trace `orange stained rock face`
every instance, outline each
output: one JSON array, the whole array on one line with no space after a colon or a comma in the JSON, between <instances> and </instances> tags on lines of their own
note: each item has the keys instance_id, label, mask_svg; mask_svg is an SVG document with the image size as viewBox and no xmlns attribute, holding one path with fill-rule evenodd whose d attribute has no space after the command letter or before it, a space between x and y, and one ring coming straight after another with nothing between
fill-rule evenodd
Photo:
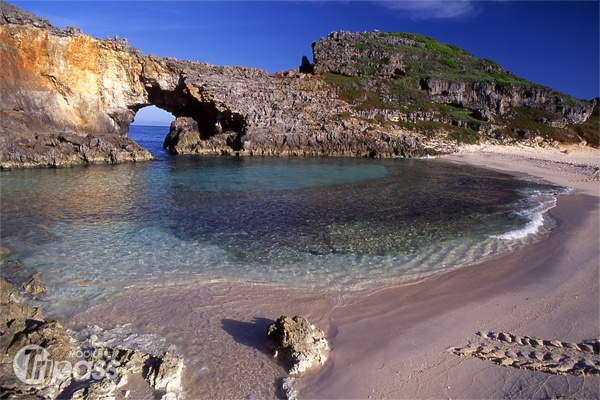
<instances>
[{"instance_id":1,"label":"orange stained rock face","mask_svg":"<svg viewBox=\"0 0 600 400\"><path fill-rule=\"evenodd\" d=\"M65 67L69 69L76 69L82 71L97 72L98 68L97 61L99 49L95 40L88 36L74 37L69 41L65 49L64 54Z\"/></svg>"},{"instance_id":2,"label":"orange stained rock face","mask_svg":"<svg viewBox=\"0 0 600 400\"><path fill-rule=\"evenodd\" d=\"M0 59L0 73L3 81L3 85L12 86L21 86L28 83L27 88L36 81L40 73L40 63L44 63L47 58L48 34L40 29L28 29L24 32L20 29L13 27L2 26L0 29L0 45L3 55Z\"/></svg>"},{"instance_id":3,"label":"orange stained rock face","mask_svg":"<svg viewBox=\"0 0 600 400\"><path fill-rule=\"evenodd\" d=\"M89 76L85 76L85 71L92 71L96 69L97 49L91 42L90 37L64 38L50 37L44 30L32 27L4 27L0 28L0 47L5 56L1 58L1 77L3 81L3 85L40 90L49 90L54 89L58 80L63 87L69 87L76 92L79 85L89 85ZM68 81L63 80L68 76Z\"/></svg>"},{"instance_id":4,"label":"orange stained rock face","mask_svg":"<svg viewBox=\"0 0 600 400\"><path fill-rule=\"evenodd\" d=\"M5 86L16 86L40 90L56 88L57 81L64 87L68 87L73 94L95 91L100 86L102 78L111 67L118 67L113 73L129 75L132 81L136 81L134 74L139 74L141 67L129 54L108 48L99 40L88 36L70 37L64 37L50 36L46 31L33 27L29 27L4 25L0 27L0 49L3 55L0 59L0 76ZM118 78L127 78L122 75Z\"/></svg>"}]
</instances>

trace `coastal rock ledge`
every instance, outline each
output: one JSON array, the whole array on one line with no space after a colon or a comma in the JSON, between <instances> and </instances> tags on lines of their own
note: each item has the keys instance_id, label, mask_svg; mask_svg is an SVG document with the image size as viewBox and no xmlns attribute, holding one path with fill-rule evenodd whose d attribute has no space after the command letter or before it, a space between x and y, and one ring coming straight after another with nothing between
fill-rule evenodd
<instances>
[{"instance_id":1,"label":"coastal rock ledge","mask_svg":"<svg viewBox=\"0 0 600 400\"><path fill-rule=\"evenodd\" d=\"M431 39L422 37L405 38L376 32L368 34L335 33L313 44L313 66L303 57L303 67L283 73L270 74L258 69L212 65L146 55L129 45L126 39L95 39L72 27L61 30L47 21L0 0L0 85L0 167L4 169L28 167L56 167L84 164L150 160L153 156L126 135L139 109L153 105L171 113L175 118L164 146L173 154L264 155L308 155L390 157L417 157L455 152L457 142L485 137L504 140L552 137L543 127L569 129L567 125L587 121L594 104L569 98L518 79L499 67L481 63L482 72L474 75L476 82L460 83L447 74L448 79L422 79L410 63L435 61L436 68L450 68L463 59L477 66L476 58L458 51L456 60L442 59L434 50L442 48L444 57L449 54L444 44L431 45ZM508 126L510 118L522 118L522 113L538 121L525 132ZM569 140L584 142L583 137L573 132ZM524 107L535 112L513 113L515 109Z\"/></svg>"},{"instance_id":2,"label":"coastal rock ledge","mask_svg":"<svg viewBox=\"0 0 600 400\"><path fill-rule=\"evenodd\" d=\"M159 341L149 334L132 333L124 327L117 327L111 330L104 330L96 326L85 328L79 331L69 331L57 320L44 317L41 308L31 306L11 284L0 277L0 398L5 399L42 399L47 400L60 399L107 400L143 397L166 400L176 400L184 397L181 380L184 366L183 359L157 347L151 344ZM128 383L137 379L144 380L146 385L133 384L130 388ZM23 293L30 294L27 290L29 282L23 286ZM142 341L143 337L150 337L151 340Z\"/></svg>"}]
</instances>

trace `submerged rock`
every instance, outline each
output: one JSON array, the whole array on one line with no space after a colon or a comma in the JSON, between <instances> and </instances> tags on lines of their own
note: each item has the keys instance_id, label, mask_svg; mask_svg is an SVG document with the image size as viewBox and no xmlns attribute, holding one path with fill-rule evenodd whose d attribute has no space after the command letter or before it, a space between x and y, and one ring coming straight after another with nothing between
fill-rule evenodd
<instances>
[{"instance_id":1,"label":"submerged rock","mask_svg":"<svg viewBox=\"0 0 600 400\"><path fill-rule=\"evenodd\" d=\"M269 343L275 350L275 355L289 365L289 374L295 376L299 376L308 370L316 366L324 364L329 354L330 348L323 331L313 325L304 317L300 316L296 316L292 318L287 316L281 316L277 321L269 326L267 333L267 338Z\"/></svg>"},{"instance_id":2,"label":"submerged rock","mask_svg":"<svg viewBox=\"0 0 600 400\"><path fill-rule=\"evenodd\" d=\"M46 288L41 278L43 273L37 272L26 282L21 285L21 290L28 294L32 295L33 297L37 297L45 293L46 293Z\"/></svg>"}]
</instances>

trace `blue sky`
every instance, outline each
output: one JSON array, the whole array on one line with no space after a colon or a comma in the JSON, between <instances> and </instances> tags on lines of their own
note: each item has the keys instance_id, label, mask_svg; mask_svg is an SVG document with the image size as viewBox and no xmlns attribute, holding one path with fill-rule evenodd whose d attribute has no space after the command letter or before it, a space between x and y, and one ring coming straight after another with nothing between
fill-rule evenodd
<instances>
[{"instance_id":1,"label":"blue sky","mask_svg":"<svg viewBox=\"0 0 600 400\"><path fill-rule=\"evenodd\" d=\"M45 18L58 27L78 26L87 34L101 38L118 36L129 40L130 44L145 53L222 65L236 65L258 68L273 72L291 69L298 66L304 54L312 60L311 43L333 31L393 31L417 33L433 37L442 42L458 45L478 57L491 59L519 76L547 86L577 98L590 99L600 95L599 67L600 29L600 1L470 1L323 1L47 1L13 1L7 1ZM172 118L147 108L137 114L136 123L167 123Z\"/></svg>"}]
</instances>

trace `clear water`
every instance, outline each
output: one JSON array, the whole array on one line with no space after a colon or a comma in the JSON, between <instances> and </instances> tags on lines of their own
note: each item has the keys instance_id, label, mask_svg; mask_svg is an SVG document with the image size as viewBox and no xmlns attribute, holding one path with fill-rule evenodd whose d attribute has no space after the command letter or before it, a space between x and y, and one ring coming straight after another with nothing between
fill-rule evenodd
<instances>
[{"instance_id":1,"label":"clear water","mask_svg":"<svg viewBox=\"0 0 600 400\"><path fill-rule=\"evenodd\" d=\"M563 188L529 181L488 170L437 160L322 158L253 158L170 156L161 147L168 128L132 126L130 135L155 155L154 162L108 166L94 166L55 170L1 171L1 244L12 251L2 259L2 275L13 281L23 280L35 271L42 271L49 290L44 306L54 315L69 315L127 287L143 287L184 282L249 281L294 285L322 286L347 290L410 280L442 270L472 263L543 237L553 224L544 213L555 204L553 194L563 192Z\"/></svg>"}]
</instances>

